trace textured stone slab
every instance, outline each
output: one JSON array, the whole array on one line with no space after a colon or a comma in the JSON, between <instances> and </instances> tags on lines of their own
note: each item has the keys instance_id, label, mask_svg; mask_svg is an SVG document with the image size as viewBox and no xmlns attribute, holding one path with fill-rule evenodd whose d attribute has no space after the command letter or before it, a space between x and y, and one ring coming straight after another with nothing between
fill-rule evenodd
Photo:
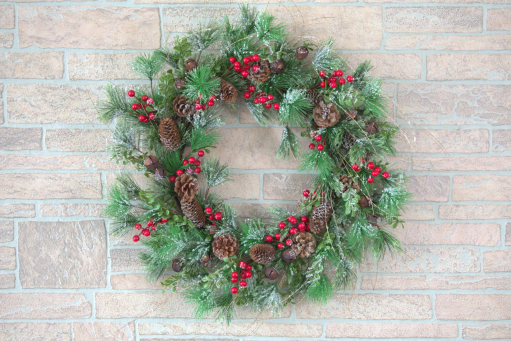
<instances>
[{"instance_id":1,"label":"textured stone slab","mask_svg":"<svg viewBox=\"0 0 511 341\"><path fill-rule=\"evenodd\" d=\"M483 32L483 7L390 7L385 9L385 32L395 32L418 33L422 32L445 33Z\"/></svg>"},{"instance_id":2,"label":"textured stone slab","mask_svg":"<svg viewBox=\"0 0 511 341\"><path fill-rule=\"evenodd\" d=\"M15 27L15 23L14 6L10 5L1 5L0 8L0 29L14 29Z\"/></svg>"},{"instance_id":3,"label":"textured stone slab","mask_svg":"<svg viewBox=\"0 0 511 341\"><path fill-rule=\"evenodd\" d=\"M0 220L0 243L11 242L14 238L14 221Z\"/></svg>"},{"instance_id":4,"label":"textured stone slab","mask_svg":"<svg viewBox=\"0 0 511 341\"><path fill-rule=\"evenodd\" d=\"M4 340L15 341L22 340L20 337L22 336L24 340L39 341L72 341L71 330L71 325L68 323L40 323L36 322L32 323L22 322L16 323L4 323L0 324L0 337Z\"/></svg>"},{"instance_id":5,"label":"textured stone slab","mask_svg":"<svg viewBox=\"0 0 511 341\"><path fill-rule=\"evenodd\" d=\"M110 54L102 53L81 53L79 54L68 54L68 66L69 78L72 80L114 80L121 79L130 80L141 79L141 76L135 73L131 67L133 61L140 53L114 53Z\"/></svg>"},{"instance_id":6,"label":"textured stone slab","mask_svg":"<svg viewBox=\"0 0 511 341\"><path fill-rule=\"evenodd\" d=\"M419 79L421 76L422 64L422 60L421 56L414 54L397 54L375 53L347 53L342 55L348 61L349 65L354 66L367 60L370 60L374 68L371 72L371 75L385 79Z\"/></svg>"},{"instance_id":7,"label":"textured stone slab","mask_svg":"<svg viewBox=\"0 0 511 341\"><path fill-rule=\"evenodd\" d=\"M221 199L233 199L233 198L249 200L260 199L260 187L261 187L259 174L232 174L229 178L233 181L229 181L221 185L212 188L211 193L215 193L219 195Z\"/></svg>"},{"instance_id":8,"label":"textured stone slab","mask_svg":"<svg viewBox=\"0 0 511 341\"><path fill-rule=\"evenodd\" d=\"M511 156L489 157L429 157L413 156L413 170L424 171L474 171L511 170Z\"/></svg>"},{"instance_id":9,"label":"textured stone slab","mask_svg":"<svg viewBox=\"0 0 511 341\"><path fill-rule=\"evenodd\" d=\"M449 181L450 181L448 176L410 176L410 181L408 185L408 189L412 195L411 201L426 201L443 202L448 201L449 193Z\"/></svg>"},{"instance_id":10,"label":"textured stone slab","mask_svg":"<svg viewBox=\"0 0 511 341\"><path fill-rule=\"evenodd\" d=\"M0 177L0 188L4 189L0 193L0 199L66 199L73 198L96 199L102 198L102 186L100 178L100 174L94 174L80 173L68 174L60 173L56 174L48 173L43 174L31 173L9 173Z\"/></svg>"},{"instance_id":11,"label":"textured stone slab","mask_svg":"<svg viewBox=\"0 0 511 341\"><path fill-rule=\"evenodd\" d=\"M445 124L466 125L488 124L493 125L504 125L511 124L511 99L507 95L511 90L511 86L499 85L462 85L398 84L398 103L399 107L398 118L405 120L415 125L441 125Z\"/></svg>"},{"instance_id":12,"label":"textured stone slab","mask_svg":"<svg viewBox=\"0 0 511 341\"><path fill-rule=\"evenodd\" d=\"M11 170L114 170L129 169L132 167L115 164L108 155L89 154L85 155L44 155L22 154L0 154L0 169ZM97 148L101 148L101 143L96 143Z\"/></svg>"},{"instance_id":13,"label":"textured stone slab","mask_svg":"<svg viewBox=\"0 0 511 341\"><path fill-rule=\"evenodd\" d=\"M154 290L161 291L162 289L161 282L165 280L169 276L164 276L160 279L153 282L148 282L146 275L143 273L131 273L127 274L114 274L110 276L110 282L113 289L128 290Z\"/></svg>"},{"instance_id":14,"label":"textured stone slab","mask_svg":"<svg viewBox=\"0 0 511 341\"><path fill-rule=\"evenodd\" d=\"M511 295L491 294L468 295L462 294L441 294L436 296L435 312L438 320L479 320L483 321L492 320L506 320L511 319Z\"/></svg>"},{"instance_id":15,"label":"textured stone slab","mask_svg":"<svg viewBox=\"0 0 511 341\"><path fill-rule=\"evenodd\" d=\"M507 201L511 200L511 180L508 176L498 175L486 175L461 175L453 177L453 193L452 195L453 201L478 201L482 200L491 201Z\"/></svg>"},{"instance_id":16,"label":"textured stone slab","mask_svg":"<svg viewBox=\"0 0 511 341\"><path fill-rule=\"evenodd\" d=\"M13 247L0 247L0 270L14 270L16 267L16 249Z\"/></svg>"},{"instance_id":17,"label":"textured stone slab","mask_svg":"<svg viewBox=\"0 0 511 341\"><path fill-rule=\"evenodd\" d=\"M36 84L13 84L6 87L7 95L7 115L10 123L41 123L46 124L59 122L73 124L85 124L97 121L97 103L99 99L99 95L103 91L102 87L89 85L76 87L68 85Z\"/></svg>"},{"instance_id":18,"label":"textured stone slab","mask_svg":"<svg viewBox=\"0 0 511 341\"><path fill-rule=\"evenodd\" d=\"M511 250L507 249L509 250L505 250L489 251L483 252L483 264L484 264L483 268L485 272L511 272Z\"/></svg>"},{"instance_id":19,"label":"textured stone slab","mask_svg":"<svg viewBox=\"0 0 511 341\"><path fill-rule=\"evenodd\" d=\"M133 341L136 339L134 327L134 323L130 323L102 322L73 322L73 329L74 341L90 341L94 340L101 341L99 340L126 341Z\"/></svg>"},{"instance_id":20,"label":"textured stone slab","mask_svg":"<svg viewBox=\"0 0 511 341\"><path fill-rule=\"evenodd\" d=\"M413 223L406 223L404 229L396 229L392 232L404 245L468 245L491 246L495 246L499 244L501 239L500 236L501 229L499 224L481 223L447 223L439 224Z\"/></svg>"},{"instance_id":21,"label":"textured stone slab","mask_svg":"<svg viewBox=\"0 0 511 341\"><path fill-rule=\"evenodd\" d=\"M63 222L19 222L19 231L20 282L23 288L101 288L106 286L106 230L102 219L93 221ZM41 260L44 260L44 266L41 266Z\"/></svg>"},{"instance_id":22,"label":"textured stone slab","mask_svg":"<svg viewBox=\"0 0 511 341\"><path fill-rule=\"evenodd\" d=\"M463 338L472 339L488 340L491 339L511 339L511 324L497 324L475 325L465 325L465 323L462 327L462 334Z\"/></svg>"},{"instance_id":23,"label":"textured stone slab","mask_svg":"<svg viewBox=\"0 0 511 341\"><path fill-rule=\"evenodd\" d=\"M511 205L443 205L439 207L439 218L443 219L476 220L511 218Z\"/></svg>"},{"instance_id":24,"label":"textured stone slab","mask_svg":"<svg viewBox=\"0 0 511 341\"><path fill-rule=\"evenodd\" d=\"M271 199L282 200L299 200L302 196L303 190L310 187L314 176L303 174L282 174L276 173L274 174L264 174L263 181L264 181L263 190L263 196L265 200Z\"/></svg>"},{"instance_id":25,"label":"textured stone slab","mask_svg":"<svg viewBox=\"0 0 511 341\"><path fill-rule=\"evenodd\" d=\"M511 34L488 34L484 35L445 36L433 35L395 35L388 38L385 43L385 50L402 50L406 49L431 50L467 51L494 50L507 50L511 48Z\"/></svg>"},{"instance_id":26,"label":"textured stone slab","mask_svg":"<svg viewBox=\"0 0 511 341\"><path fill-rule=\"evenodd\" d=\"M393 258L387 257L380 263L376 263L373 259L369 259L360 266L361 272L388 273L452 273L475 272L481 271L481 266L480 251L474 248L462 247L430 247L424 248L406 247L401 255L395 255Z\"/></svg>"},{"instance_id":27,"label":"textured stone slab","mask_svg":"<svg viewBox=\"0 0 511 341\"><path fill-rule=\"evenodd\" d=\"M86 299L84 294L78 293L9 293L5 294L0 294L0 319L75 319L91 317L92 308L90 302Z\"/></svg>"},{"instance_id":28,"label":"textured stone slab","mask_svg":"<svg viewBox=\"0 0 511 341\"><path fill-rule=\"evenodd\" d=\"M35 205L31 204L10 204L8 205L4 205L0 206L0 217L7 218L24 218L35 217Z\"/></svg>"},{"instance_id":29,"label":"textured stone slab","mask_svg":"<svg viewBox=\"0 0 511 341\"><path fill-rule=\"evenodd\" d=\"M397 132L396 144L396 148L399 152L420 153L481 153L489 151L489 131L485 129L455 130L427 129L404 129Z\"/></svg>"},{"instance_id":30,"label":"textured stone slab","mask_svg":"<svg viewBox=\"0 0 511 341\"><path fill-rule=\"evenodd\" d=\"M11 33L0 33L0 48L6 48L8 49L13 47L14 41L14 35ZM0 107L1 109L1 105Z\"/></svg>"},{"instance_id":31,"label":"textured stone slab","mask_svg":"<svg viewBox=\"0 0 511 341\"><path fill-rule=\"evenodd\" d=\"M417 220L434 220L435 216L433 208L433 205L429 204L406 205L403 213L401 217L404 221Z\"/></svg>"},{"instance_id":32,"label":"textured stone slab","mask_svg":"<svg viewBox=\"0 0 511 341\"><path fill-rule=\"evenodd\" d=\"M139 254L145 250L141 249L124 248L122 249L110 249L111 271L129 271L142 270L143 266L139 259Z\"/></svg>"},{"instance_id":33,"label":"textured stone slab","mask_svg":"<svg viewBox=\"0 0 511 341\"><path fill-rule=\"evenodd\" d=\"M106 151L106 147L110 140L111 131L107 129L48 129L46 132L46 146L48 150L55 151L73 151L96 152Z\"/></svg>"},{"instance_id":34,"label":"textured stone slab","mask_svg":"<svg viewBox=\"0 0 511 341\"><path fill-rule=\"evenodd\" d=\"M368 290L451 290L455 289L468 290L493 289L502 290L507 290L511 289L511 282L507 276L470 275L440 276L412 276L404 273L401 277L392 275L387 276L379 275L372 276L368 275L363 276L361 285L361 289Z\"/></svg>"},{"instance_id":35,"label":"textured stone slab","mask_svg":"<svg viewBox=\"0 0 511 341\"><path fill-rule=\"evenodd\" d=\"M511 151L511 130L507 129L499 129L497 130L493 130L492 135L492 151L497 152L502 152Z\"/></svg>"},{"instance_id":36,"label":"textured stone slab","mask_svg":"<svg viewBox=\"0 0 511 341\"><path fill-rule=\"evenodd\" d=\"M335 294L333 299L328 302L322 309L310 302L305 300L300 301L296 306L296 312L297 318L318 319L332 318L351 319L370 319L417 320L428 319L432 317L432 307L430 297L426 295L397 295L393 294L389 295L371 294Z\"/></svg>"},{"instance_id":37,"label":"textured stone slab","mask_svg":"<svg viewBox=\"0 0 511 341\"><path fill-rule=\"evenodd\" d=\"M0 289L11 289L15 288L15 279L16 279L14 274L0 274Z\"/></svg>"},{"instance_id":38,"label":"textured stone slab","mask_svg":"<svg viewBox=\"0 0 511 341\"><path fill-rule=\"evenodd\" d=\"M0 54L0 78L39 79L55 79L63 77L64 67L63 60L64 56L64 52L4 52Z\"/></svg>"},{"instance_id":39,"label":"textured stone slab","mask_svg":"<svg viewBox=\"0 0 511 341\"><path fill-rule=\"evenodd\" d=\"M487 17L486 26L487 30L492 31L511 31L511 24L510 20L511 16L511 8L495 8L493 9L487 9Z\"/></svg>"},{"instance_id":40,"label":"textured stone slab","mask_svg":"<svg viewBox=\"0 0 511 341\"><path fill-rule=\"evenodd\" d=\"M373 338L377 339L390 338L452 338L457 336L459 327L455 324L416 324L394 323L355 323L328 323L326 329L326 338L345 338L349 337L356 338Z\"/></svg>"},{"instance_id":41,"label":"textured stone slab","mask_svg":"<svg viewBox=\"0 0 511 341\"><path fill-rule=\"evenodd\" d=\"M101 217L101 213L105 206L105 204L80 204L41 204L40 207L41 216L72 216L95 217Z\"/></svg>"},{"instance_id":42,"label":"textured stone slab","mask_svg":"<svg viewBox=\"0 0 511 341\"><path fill-rule=\"evenodd\" d=\"M10 128L4 127L0 129L0 150L7 150L11 151L22 150L42 150L42 129L38 128Z\"/></svg>"},{"instance_id":43,"label":"textured stone slab","mask_svg":"<svg viewBox=\"0 0 511 341\"><path fill-rule=\"evenodd\" d=\"M69 6L64 7L24 6L18 9L19 43L21 48L32 46L44 48L78 48L101 49L155 49L160 47L160 30L158 8L141 8Z\"/></svg>"},{"instance_id":44,"label":"textured stone slab","mask_svg":"<svg viewBox=\"0 0 511 341\"><path fill-rule=\"evenodd\" d=\"M446 80L507 80L511 79L511 55L507 54L450 54L429 54L427 57L427 80L443 81Z\"/></svg>"}]
</instances>

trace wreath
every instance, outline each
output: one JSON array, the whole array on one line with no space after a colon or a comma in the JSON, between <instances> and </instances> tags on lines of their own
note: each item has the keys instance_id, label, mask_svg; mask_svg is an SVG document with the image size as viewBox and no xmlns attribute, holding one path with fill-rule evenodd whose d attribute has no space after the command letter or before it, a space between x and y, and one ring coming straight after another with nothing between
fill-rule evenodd
<instances>
[{"instance_id":1,"label":"wreath","mask_svg":"<svg viewBox=\"0 0 511 341\"><path fill-rule=\"evenodd\" d=\"M388 232L388 227L396 228L400 223L400 213L409 197L403 174L390 170L384 156L396 154L392 140L398 129L388 121L381 80L367 76L371 68L369 60L360 64L348 75L349 66L334 50L332 38L320 44L305 40L294 42L289 38L284 25L268 12L261 13L245 4L241 6L238 19L211 20L182 38L176 38L172 49L165 48L136 57L132 68L149 81L135 91L107 85L106 98L100 105L100 121L114 123L109 152L118 163L131 164L153 179L149 189L142 189L129 172L122 172L108 192L108 203L103 214L110 219L111 234L135 232L133 240L147 247L140 257L150 280L158 280L172 268L171 276L161 282L164 290L181 291L187 302L194 304L197 318L214 315L227 323L235 317L237 304L275 313L301 296L324 304L337 290L348 288L356 278L356 267L369 255L380 261L387 252L400 251L400 242ZM206 157L219 139L217 128L222 125L221 107L236 105L240 96L261 126L276 119L283 130L276 156L286 159L292 156L301 160L300 170L315 175L310 190L306 188L295 212L277 206L270 208L273 220L254 219L239 222L234 208L209 189L228 181L230 170L215 157ZM298 139L292 127L300 127L302 135L312 140L306 153L300 154Z\"/></svg>"}]
</instances>

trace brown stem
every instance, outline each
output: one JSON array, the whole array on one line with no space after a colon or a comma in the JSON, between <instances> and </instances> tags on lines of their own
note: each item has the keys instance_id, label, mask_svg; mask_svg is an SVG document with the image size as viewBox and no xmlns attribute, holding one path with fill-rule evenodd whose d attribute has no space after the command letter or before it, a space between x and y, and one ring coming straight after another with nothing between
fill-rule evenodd
<instances>
[{"instance_id":1,"label":"brown stem","mask_svg":"<svg viewBox=\"0 0 511 341\"><path fill-rule=\"evenodd\" d=\"M309 65L312 64L312 61L309 62L305 64L303 64L299 67L304 67Z\"/></svg>"},{"instance_id":2,"label":"brown stem","mask_svg":"<svg viewBox=\"0 0 511 341\"><path fill-rule=\"evenodd\" d=\"M273 86L273 90L274 88L283 98L284 96L281 91L277 89L277 88Z\"/></svg>"},{"instance_id":3,"label":"brown stem","mask_svg":"<svg viewBox=\"0 0 511 341\"><path fill-rule=\"evenodd\" d=\"M202 52L202 49L199 53L198 57L197 58L197 62L196 60L197 64L198 64L200 60Z\"/></svg>"},{"instance_id":4,"label":"brown stem","mask_svg":"<svg viewBox=\"0 0 511 341\"><path fill-rule=\"evenodd\" d=\"M254 46L259 43L259 38L255 43L251 45L248 49L249 50Z\"/></svg>"},{"instance_id":5,"label":"brown stem","mask_svg":"<svg viewBox=\"0 0 511 341\"><path fill-rule=\"evenodd\" d=\"M209 186L206 191L204 200L206 200L209 194L210 188Z\"/></svg>"}]
</instances>

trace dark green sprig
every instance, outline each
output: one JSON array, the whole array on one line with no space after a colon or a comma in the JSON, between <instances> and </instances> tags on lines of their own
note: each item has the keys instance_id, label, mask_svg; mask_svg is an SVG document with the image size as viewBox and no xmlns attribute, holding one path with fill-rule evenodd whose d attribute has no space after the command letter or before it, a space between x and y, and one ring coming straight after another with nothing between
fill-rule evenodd
<instances>
[{"instance_id":1,"label":"dark green sprig","mask_svg":"<svg viewBox=\"0 0 511 341\"><path fill-rule=\"evenodd\" d=\"M161 53L154 52L150 54L143 54L135 58L132 64L132 67L134 71L152 81L162 69L164 64L165 60Z\"/></svg>"},{"instance_id":2,"label":"dark green sprig","mask_svg":"<svg viewBox=\"0 0 511 341\"><path fill-rule=\"evenodd\" d=\"M282 132L281 142L279 148L277 152L277 158L289 159L289 155L292 154L295 158L299 158L299 148L297 136L295 134L288 126L285 126Z\"/></svg>"},{"instance_id":3,"label":"dark green sprig","mask_svg":"<svg viewBox=\"0 0 511 341\"><path fill-rule=\"evenodd\" d=\"M220 84L220 80L213 72L212 68L207 65L201 65L188 73L186 77L186 86L182 93L186 96L191 99L208 98L212 95L217 95L219 90Z\"/></svg>"},{"instance_id":4,"label":"dark green sprig","mask_svg":"<svg viewBox=\"0 0 511 341\"><path fill-rule=\"evenodd\" d=\"M108 83L106 86L105 92L107 97L106 100L101 101L98 108L100 113L98 118L100 122L107 123L120 116L127 114L131 114L131 104L128 100L127 94L127 90L118 87L112 84Z\"/></svg>"}]
</instances>

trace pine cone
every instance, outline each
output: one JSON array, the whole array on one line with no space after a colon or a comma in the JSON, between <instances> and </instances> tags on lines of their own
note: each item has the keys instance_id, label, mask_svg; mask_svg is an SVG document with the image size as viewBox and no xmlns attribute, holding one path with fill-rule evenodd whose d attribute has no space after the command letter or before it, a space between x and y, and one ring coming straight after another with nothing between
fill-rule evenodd
<instances>
[{"instance_id":1,"label":"pine cone","mask_svg":"<svg viewBox=\"0 0 511 341\"><path fill-rule=\"evenodd\" d=\"M252 246L249 251L250 258L254 261L261 264L267 264L271 262L274 258L275 256L275 248L270 244L259 244Z\"/></svg>"},{"instance_id":2,"label":"pine cone","mask_svg":"<svg viewBox=\"0 0 511 341\"><path fill-rule=\"evenodd\" d=\"M339 181L346 186L342 189L343 194L346 191L350 188L355 189L357 193L360 191L360 184L359 186L358 182L354 181L353 178L349 177L346 175L342 175Z\"/></svg>"},{"instance_id":3,"label":"pine cone","mask_svg":"<svg viewBox=\"0 0 511 341\"><path fill-rule=\"evenodd\" d=\"M181 200L190 201L194 199L199 190L198 187L198 183L197 179L190 175L186 174L182 174L176 178L175 187L175 191L181 199Z\"/></svg>"},{"instance_id":4,"label":"pine cone","mask_svg":"<svg viewBox=\"0 0 511 341\"><path fill-rule=\"evenodd\" d=\"M219 96L221 100L227 103L232 103L236 101L238 96L238 92L234 86L230 83L222 79L220 81L220 92Z\"/></svg>"},{"instance_id":5,"label":"pine cone","mask_svg":"<svg viewBox=\"0 0 511 341\"><path fill-rule=\"evenodd\" d=\"M356 141L355 137L351 134L349 132L345 131L341 143L341 147L347 150L349 150L353 145Z\"/></svg>"},{"instance_id":6,"label":"pine cone","mask_svg":"<svg viewBox=\"0 0 511 341\"><path fill-rule=\"evenodd\" d=\"M298 257L303 258L309 257L315 251L316 245L316 241L314 237L311 233L305 232L299 232L293 236L292 241L293 239L293 244L291 247L296 253Z\"/></svg>"},{"instance_id":7,"label":"pine cone","mask_svg":"<svg viewBox=\"0 0 511 341\"><path fill-rule=\"evenodd\" d=\"M165 169L161 167L157 167L154 171L155 180L161 181L167 177Z\"/></svg>"},{"instance_id":8,"label":"pine cone","mask_svg":"<svg viewBox=\"0 0 511 341\"><path fill-rule=\"evenodd\" d=\"M178 89L183 89L185 86L185 81L184 77L182 77L175 80L174 85L176 88L176 89L180 90Z\"/></svg>"},{"instance_id":9,"label":"pine cone","mask_svg":"<svg viewBox=\"0 0 511 341\"><path fill-rule=\"evenodd\" d=\"M325 228L332 215L333 211L333 207L330 201L322 201L319 206L314 207L311 213L309 226L312 233L318 234Z\"/></svg>"},{"instance_id":10,"label":"pine cone","mask_svg":"<svg viewBox=\"0 0 511 341\"><path fill-rule=\"evenodd\" d=\"M372 201L370 197L369 196L361 195L359 200L359 204L361 208L369 207L372 203Z\"/></svg>"},{"instance_id":11,"label":"pine cone","mask_svg":"<svg viewBox=\"0 0 511 341\"><path fill-rule=\"evenodd\" d=\"M170 152L175 150L179 148L181 144L181 137L178 129L174 121L170 118L167 117L162 119L159 125L159 129L160 139L163 146Z\"/></svg>"},{"instance_id":12,"label":"pine cone","mask_svg":"<svg viewBox=\"0 0 511 341\"><path fill-rule=\"evenodd\" d=\"M378 126L376 122L374 121L369 121L366 126L365 131L367 134L368 135L376 134L378 131Z\"/></svg>"},{"instance_id":13,"label":"pine cone","mask_svg":"<svg viewBox=\"0 0 511 341\"><path fill-rule=\"evenodd\" d=\"M314 120L318 126L325 127L330 127L334 125L339 121L340 117L340 113L337 107L334 102L327 104L323 101L320 101L318 105L316 105L313 111L313 116Z\"/></svg>"},{"instance_id":14,"label":"pine cone","mask_svg":"<svg viewBox=\"0 0 511 341\"><path fill-rule=\"evenodd\" d=\"M307 89L306 92L306 96L310 101L311 99L311 103L315 106L319 105L319 104L322 99L322 98L316 90L312 89Z\"/></svg>"},{"instance_id":15,"label":"pine cone","mask_svg":"<svg viewBox=\"0 0 511 341\"><path fill-rule=\"evenodd\" d=\"M269 78L271 74L270 64L268 60L262 60L257 62L253 65L258 65L259 67L256 72L251 68L250 67L248 78L251 81L257 83L261 83L266 82Z\"/></svg>"},{"instance_id":16,"label":"pine cone","mask_svg":"<svg viewBox=\"0 0 511 341\"><path fill-rule=\"evenodd\" d=\"M206 222L206 217L204 213L203 209L196 198L194 198L190 201L181 199L180 201L181 209L184 215L193 222L196 228L201 228L205 226Z\"/></svg>"},{"instance_id":17,"label":"pine cone","mask_svg":"<svg viewBox=\"0 0 511 341\"><path fill-rule=\"evenodd\" d=\"M188 98L184 96L180 95L179 95L174 99L173 104L173 108L176 113L179 117L186 117L192 114L193 112L193 108L189 102Z\"/></svg>"},{"instance_id":18,"label":"pine cone","mask_svg":"<svg viewBox=\"0 0 511 341\"><path fill-rule=\"evenodd\" d=\"M222 261L225 257L230 257L234 255L238 252L239 245L237 240L235 236L230 234L221 234L223 235L216 236L212 244L213 253Z\"/></svg>"}]
</instances>

